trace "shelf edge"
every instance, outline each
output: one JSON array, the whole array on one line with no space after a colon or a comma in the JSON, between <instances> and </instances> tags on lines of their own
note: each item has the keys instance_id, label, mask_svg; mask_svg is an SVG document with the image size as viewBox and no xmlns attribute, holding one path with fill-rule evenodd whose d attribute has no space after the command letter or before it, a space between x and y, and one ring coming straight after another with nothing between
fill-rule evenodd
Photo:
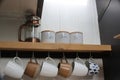
<instances>
[{"instance_id":1,"label":"shelf edge","mask_svg":"<svg viewBox=\"0 0 120 80\"><path fill-rule=\"evenodd\" d=\"M25 42L0 42L0 49L3 50L14 50L29 51L62 51L60 52L65 51L71 51L86 52L90 52L105 51L111 51L112 49L111 50L111 45L93 45L89 44L91 45L87 44L64 44L50 43L39 43Z\"/></svg>"}]
</instances>

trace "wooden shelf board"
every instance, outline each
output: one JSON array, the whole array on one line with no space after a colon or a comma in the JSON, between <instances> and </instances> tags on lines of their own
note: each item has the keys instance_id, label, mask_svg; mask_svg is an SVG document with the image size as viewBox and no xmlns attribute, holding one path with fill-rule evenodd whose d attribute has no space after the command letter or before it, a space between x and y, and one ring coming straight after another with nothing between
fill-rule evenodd
<instances>
[{"instance_id":1,"label":"wooden shelf board","mask_svg":"<svg viewBox=\"0 0 120 80\"><path fill-rule=\"evenodd\" d=\"M113 37L116 39L120 39L120 34L118 34Z\"/></svg>"},{"instance_id":2,"label":"wooden shelf board","mask_svg":"<svg viewBox=\"0 0 120 80\"><path fill-rule=\"evenodd\" d=\"M62 51L60 52L65 51L73 51L84 52L82 51L86 52L90 52L89 51L93 52L96 51L94 52L99 51L111 51L111 45L88 45L84 44L86 45L74 44L59 44L55 43L57 44L51 43L39 43L25 42L0 42L0 50L14 50L29 51Z\"/></svg>"}]
</instances>

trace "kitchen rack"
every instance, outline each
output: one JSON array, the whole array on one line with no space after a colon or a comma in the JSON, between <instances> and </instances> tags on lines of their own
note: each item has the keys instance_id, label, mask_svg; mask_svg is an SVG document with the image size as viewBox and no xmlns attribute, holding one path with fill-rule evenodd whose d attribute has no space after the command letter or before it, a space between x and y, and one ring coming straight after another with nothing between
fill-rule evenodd
<instances>
[{"instance_id":1,"label":"kitchen rack","mask_svg":"<svg viewBox=\"0 0 120 80\"><path fill-rule=\"evenodd\" d=\"M50 51L65 52L100 52L105 51L109 51L113 50L111 49L111 45L100 45L86 44L65 44L51 43L43 43L35 42L37 43L27 42L0 42L0 50L13 50L28 51Z\"/></svg>"}]
</instances>

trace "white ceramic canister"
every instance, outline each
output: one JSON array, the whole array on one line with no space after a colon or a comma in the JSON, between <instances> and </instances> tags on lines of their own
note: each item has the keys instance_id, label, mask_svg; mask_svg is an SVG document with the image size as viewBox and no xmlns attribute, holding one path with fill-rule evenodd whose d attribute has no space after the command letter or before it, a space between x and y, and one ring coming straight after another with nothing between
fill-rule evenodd
<instances>
[{"instance_id":1,"label":"white ceramic canister","mask_svg":"<svg viewBox=\"0 0 120 80\"><path fill-rule=\"evenodd\" d=\"M46 43L55 43L55 32L50 30L44 30L46 31L42 31L41 34L41 42Z\"/></svg>"},{"instance_id":2,"label":"white ceramic canister","mask_svg":"<svg viewBox=\"0 0 120 80\"><path fill-rule=\"evenodd\" d=\"M69 32L65 31L58 31L60 32L56 32L55 38L55 42L58 43L70 43L70 36Z\"/></svg>"},{"instance_id":3,"label":"white ceramic canister","mask_svg":"<svg viewBox=\"0 0 120 80\"><path fill-rule=\"evenodd\" d=\"M73 44L83 44L83 33L81 32L71 32L70 35L70 43Z\"/></svg>"}]
</instances>

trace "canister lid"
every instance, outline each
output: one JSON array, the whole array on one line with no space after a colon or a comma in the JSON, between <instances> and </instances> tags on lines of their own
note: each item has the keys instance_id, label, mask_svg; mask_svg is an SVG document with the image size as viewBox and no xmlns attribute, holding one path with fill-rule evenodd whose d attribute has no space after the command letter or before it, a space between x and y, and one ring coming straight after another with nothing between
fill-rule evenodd
<instances>
[{"instance_id":1,"label":"canister lid","mask_svg":"<svg viewBox=\"0 0 120 80\"><path fill-rule=\"evenodd\" d=\"M45 30L43 32L42 30L42 34L44 32L54 32L56 31L49 30Z\"/></svg>"},{"instance_id":2,"label":"canister lid","mask_svg":"<svg viewBox=\"0 0 120 80\"><path fill-rule=\"evenodd\" d=\"M66 31L57 31L59 32L55 32L58 33L70 33Z\"/></svg>"},{"instance_id":3,"label":"canister lid","mask_svg":"<svg viewBox=\"0 0 120 80\"><path fill-rule=\"evenodd\" d=\"M83 32L72 32L69 34L73 34L78 33L83 34Z\"/></svg>"}]
</instances>

